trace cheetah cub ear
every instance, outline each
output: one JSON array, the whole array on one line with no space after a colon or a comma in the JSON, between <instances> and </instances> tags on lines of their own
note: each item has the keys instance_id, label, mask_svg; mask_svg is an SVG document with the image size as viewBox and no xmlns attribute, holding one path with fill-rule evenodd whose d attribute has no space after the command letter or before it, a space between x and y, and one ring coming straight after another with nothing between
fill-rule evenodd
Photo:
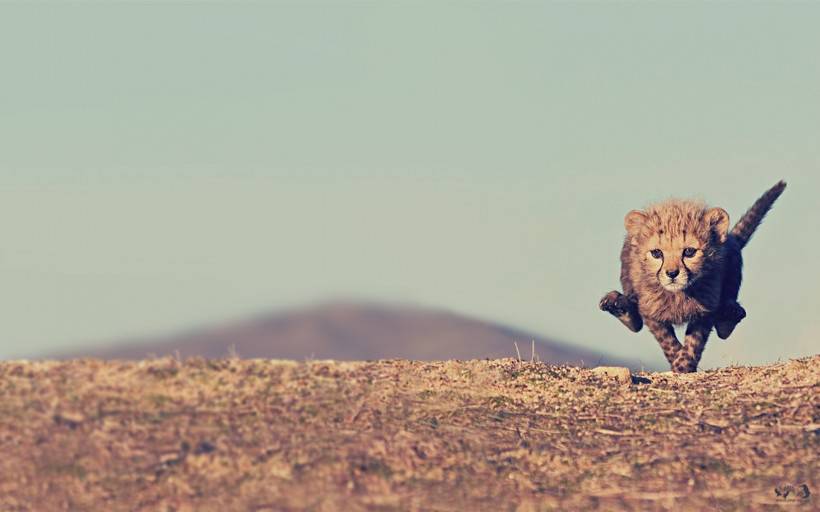
<instances>
[{"instance_id":1,"label":"cheetah cub ear","mask_svg":"<svg viewBox=\"0 0 820 512\"><path fill-rule=\"evenodd\" d=\"M729 227L729 216L727 212L721 208L715 207L706 211L703 218L705 223L709 226L710 230L714 231L721 243L724 243L727 239Z\"/></svg>"},{"instance_id":2,"label":"cheetah cub ear","mask_svg":"<svg viewBox=\"0 0 820 512\"><path fill-rule=\"evenodd\" d=\"M632 210L625 216L624 223L625 228L630 238L632 245L637 245L637 237L648 218L648 216L645 212L637 210Z\"/></svg>"}]
</instances>

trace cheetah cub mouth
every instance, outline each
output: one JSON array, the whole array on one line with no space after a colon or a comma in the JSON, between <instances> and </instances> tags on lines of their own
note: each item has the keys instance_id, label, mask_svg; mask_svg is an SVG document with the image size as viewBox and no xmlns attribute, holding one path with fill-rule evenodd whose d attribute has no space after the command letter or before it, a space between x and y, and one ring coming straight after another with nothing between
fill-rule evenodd
<instances>
[{"instance_id":1,"label":"cheetah cub mouth","mask_svg":"<svg viewBox=\"0 0 820 512\"><path fill-rule=\"evenodd\" d=\"M687 288L690 283L686 275L682 274L675 278L672 278L659 276L659 281L662 287L666 290L672 292L678 292L683 290Z\"/></svg>"}]
</instances>

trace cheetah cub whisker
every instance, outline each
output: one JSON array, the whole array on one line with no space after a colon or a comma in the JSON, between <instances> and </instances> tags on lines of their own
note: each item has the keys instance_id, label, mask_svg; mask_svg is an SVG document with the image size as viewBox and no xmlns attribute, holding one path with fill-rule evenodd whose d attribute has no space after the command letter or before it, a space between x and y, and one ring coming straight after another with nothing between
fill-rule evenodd
<instances>
[{"instance_id":1,"label":"cheetah cub whisker","mask_svg":"<svg viewBox=\"0 0 820 512\"><path fill-rule=\"evenodd\" d=\"M781 181L760 197L730 231L728 213L720 208L708 208L701 202L673 199L652 205L643 211L635 210L628 212L624 221L627 234L621 252L621 281L623 292L611 291L599 301L600 309L611 313L633 332L639 332L644 324L656 338L674 372L695 372L710 333L714 327L720 339L726 339L746 315L746 311L737 301L742 275L742 250L773 204L787 186ZM683 346L677 339L673 326L687 323L685 342Z\"/></svg>"}]
</instances>

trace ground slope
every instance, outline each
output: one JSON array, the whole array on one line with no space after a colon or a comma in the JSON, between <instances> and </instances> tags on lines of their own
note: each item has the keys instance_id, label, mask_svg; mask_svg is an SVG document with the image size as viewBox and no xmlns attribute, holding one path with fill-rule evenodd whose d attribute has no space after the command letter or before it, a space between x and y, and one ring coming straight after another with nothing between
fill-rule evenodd
<instances>
[{"instance_id":1,"label":"ground slope","mask_svg":"<svg viewBox=\"0 0 820 512\"><path fill-rule=\"evenodd\" d=\"M0 510L517 510L720 510L817 509L820 486L818 394L820 356L755 368L731 368L688 375L645 374L624 385L584 369L505 360L427 363L397 360L361 363L216 360L192 359L181 363L171 358L136 362L7 362L0 365Z\"/></svg>"}]
</instances>

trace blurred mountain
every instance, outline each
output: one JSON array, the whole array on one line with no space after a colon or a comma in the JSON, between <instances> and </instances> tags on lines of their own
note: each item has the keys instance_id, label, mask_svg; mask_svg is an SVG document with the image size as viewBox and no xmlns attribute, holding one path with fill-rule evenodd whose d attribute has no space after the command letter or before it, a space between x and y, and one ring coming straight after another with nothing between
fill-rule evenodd
<instances>
[{"instance_id":1,"label":"blurred mountain","mask_svg":"<svg viewBox=\"0 0 820 512\"><path fill-rule=\"evenodd\" d=\"M233 353L243 358L367 360L388 359L442 360L516 357L516 342L523 360L531 358L531 341L535 340L535 353L541 361L579 365L616 364L640 368L639 363L620 360L601 353L578 348L514 329L445 311L407 306L391 306L357 303L332 303L309 308L258 316L222 326L194 330L165 338L144 340L63 354L58 357L98 357L106 359L140 359L151 355L160 356L177 354L182 357L201 356L208 358L221 358Z\"/></svg>"}]
</instances>

